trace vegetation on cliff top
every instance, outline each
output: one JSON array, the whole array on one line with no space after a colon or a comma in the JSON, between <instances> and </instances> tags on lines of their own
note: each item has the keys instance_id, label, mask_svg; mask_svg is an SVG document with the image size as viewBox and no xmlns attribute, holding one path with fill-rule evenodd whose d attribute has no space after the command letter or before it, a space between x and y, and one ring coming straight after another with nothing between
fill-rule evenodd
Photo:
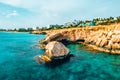
<instances>
[{"instance_id":1,"label":"vegetation on cliff top","mask_svg":"<svg viewBox=\"0 0 120 80\"><path fill-rule=\"evenodd\" d=\"M114 17L104 18L94 18L96 19L81 21L83 20L74 20L73 22L69 22L62 25L57 25L59 24L53 25L49 25L49 27L45 27L37 28L35 31L33 28L29 28L27 29L23 28L15 29L17 28L13 29L7 29L9 30L4 29L0 29L0 31L5 31L20 32L26 32L39 31L54 30L60 29L71 28L80 27L93 26L104 25L108 25L116 23L120 23L120 16L119 16L115 18Z\"/></svg>"},{"instance_id":2,"label":"vegetation on cliff top","mask_svg":"<svg viewBox=\"0 0 120 80\"><path fill-rule=\"evenodd\" d=\"M84 20L86 21L79 20L75 20L72 22L65 23L64 25L56 25L55 27L55 25L48 27L50 28L46 27L42 27L41 29L38 29L42 31L47 30L52 30L61 29L68 28L81 27L92 26L105 25L109 25L115 23L120 23L120 16L119 16L115 18L114 17L104 18L96 18L92 20Z\"/></svg>"}]
</instances>

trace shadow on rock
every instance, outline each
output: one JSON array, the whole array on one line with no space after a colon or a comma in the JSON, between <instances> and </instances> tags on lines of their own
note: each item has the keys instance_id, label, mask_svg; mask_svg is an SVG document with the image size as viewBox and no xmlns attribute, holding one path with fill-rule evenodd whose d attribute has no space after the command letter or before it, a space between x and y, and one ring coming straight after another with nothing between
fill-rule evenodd
<instances>
[{"instance_id":1,"label":"shadow on rock","mask_svg":"<svg viewBox=\"0 0 120 80\"><path fill-rule=\"evenodd\" d=\"M50 62L43 64L46 66L44 67L50 68L54 68L62 65L68 62L69 62L71 57L75 57L74 56L73 54L69 54L71 55L67 56L63 59L54 59Z\"/></svg>"}]
</instances>

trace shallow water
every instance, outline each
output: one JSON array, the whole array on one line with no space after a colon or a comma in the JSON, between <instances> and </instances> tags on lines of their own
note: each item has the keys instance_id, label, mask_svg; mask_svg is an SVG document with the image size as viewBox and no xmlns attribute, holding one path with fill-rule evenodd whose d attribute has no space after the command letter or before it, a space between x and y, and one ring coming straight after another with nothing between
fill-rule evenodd
<instances>
[{"instance_id":1,"label":"shallow water","mask_svg":"<svg viewBox=\"0 0 120 80\"><path fill-rule=\"evenodd\" d=\"M35 62L34 58L33 57L40 54L44 53L44 50L43 50L38 47L39 41L39 40L44 38L46 36L42 35L37 35L25 33L16 33L4 32L0 32L0 80L113 80L120 79L120 55L111 55L109 54L92 51L87 50L85 47L79 44L73 44L67 45L74 57L71 57L70 60L68 60L61 64L57 65L41 65Z\"/></svg>"}]
</instances>

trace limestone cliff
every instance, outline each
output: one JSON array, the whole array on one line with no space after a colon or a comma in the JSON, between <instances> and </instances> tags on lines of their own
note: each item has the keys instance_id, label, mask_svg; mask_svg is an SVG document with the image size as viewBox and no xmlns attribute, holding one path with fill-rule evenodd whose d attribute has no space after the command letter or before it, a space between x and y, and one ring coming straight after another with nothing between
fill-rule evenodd
<instances>
[{"instance_id":1,"label":"limestone cliff","mask_svg":"<svg viewBox=\"0 0 120 80\"><path fill-rule=\"evenodd\" d=\"M84 41L85 44L91 48L99 51L111 53L116 54L120 54L120 24L112 24L114 25L100 26L91 27L75 28L66 29L56 30L52 30L47 32L46 38L44 42L47 44L48 43L52 41L57 41L66 40L74 42L79 42Z\"/></svg>"}]
</instances>

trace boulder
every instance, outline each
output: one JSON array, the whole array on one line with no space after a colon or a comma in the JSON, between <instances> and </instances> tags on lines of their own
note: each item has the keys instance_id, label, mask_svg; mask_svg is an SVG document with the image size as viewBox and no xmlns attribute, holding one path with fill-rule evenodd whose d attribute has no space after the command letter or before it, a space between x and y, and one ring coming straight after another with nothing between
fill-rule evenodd
<instances>
[{"instance_id":1,"label":"boulder","mask_svg":"<svg viewBox=\"0 0 120 80\"><path fill-rule=\"evenodd\" d=\"M54 61L54 60L63 59L69 56L69 51L70 53L69 49L66 48L61 42L53 41L51 42L49 42L46 46L45 48L46 50L45 54L41 55L35 57L35 60L39 63L46 63Z\"/></svg>"},{"instance_id":2,"label":"boulder","mask_svg":"<svg viewBox=\"0 0 120 80\"><path fill-rule=\"evenodd\" d=\"M46 55L48 55L50 57L54 57L65 56L69 54L69 50L60 42L55 41L48 43L45 48L46 50Z\"/></svg>"}]
</instances>

